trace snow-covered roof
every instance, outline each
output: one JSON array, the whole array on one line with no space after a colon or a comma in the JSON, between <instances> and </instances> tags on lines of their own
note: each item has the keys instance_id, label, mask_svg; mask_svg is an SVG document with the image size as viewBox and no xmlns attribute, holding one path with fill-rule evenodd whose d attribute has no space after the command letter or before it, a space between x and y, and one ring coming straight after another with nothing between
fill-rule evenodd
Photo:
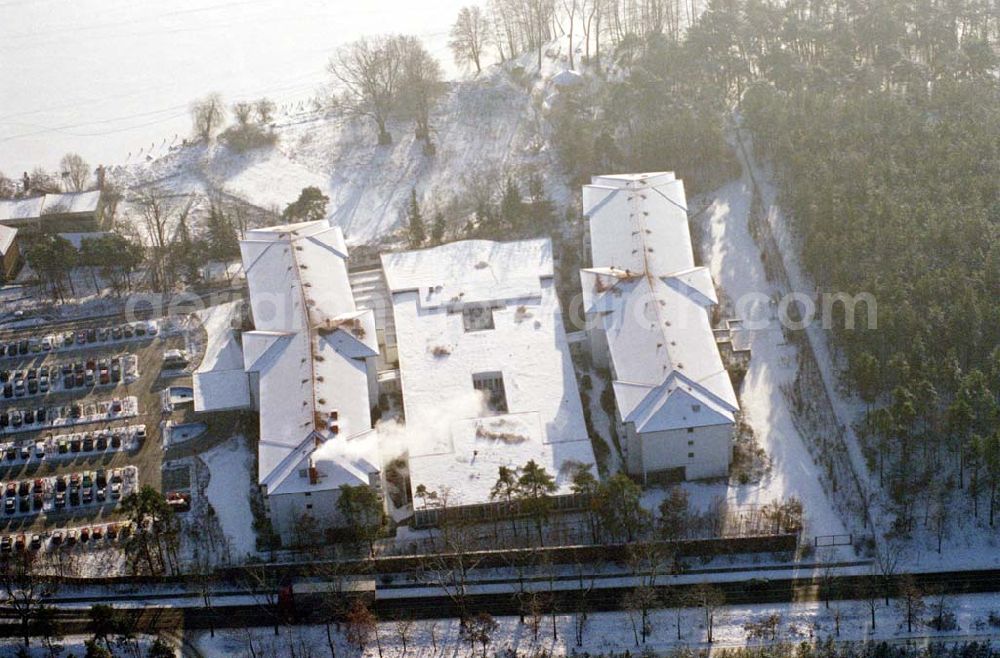
<instances>
[{"instance_id":1,"label":"snow-covered roof","mask_svg":"<svg viewBox=\"0 0 1000 658\"><path fill-rule=\"evenodd\" d=\"M233 318L239 308L239 301L211 307L199 313L207 335L207 343L202 361L193 375L194 408L199 412L251 408L251 399L247 374L244 367L243 354L237 332L233 328Z\"/></svg>"},{"instance_id":2,"label":"snow-covered roof","mask_svg":"<svg viewBox=\"0 0 1000 658\"><path fill-rule=\"evenodd\" d=\"M20 222L54 214L65 214L94 213L98 210L101 194L99 190L94 191L57 194L49 194L30 198L14 200L0 200L0 222L7 221Z\"/></svg>"},{"instance_id":3,"label":"snow-covered roof","mask_svg":"<svg viewBox=\"0 0 1000 658\"><path fill-rule=\"evenodd\" d=\"M95 213L99 205L101 193L98 189L93 191L58 194L45 194L41 215L60 214Z\"/></svg>"},{"instance_id":4,"label":"snow-covered roof","mask_svg":"<svg viewBox=\"0 0 1000 658\"><path fill-rule=\"evenodd\" d=\"M421 484L440 493L447 491L452 505L487 503L501 465L516 468L533 459L556 477L560 493L569 493L573 465L594 465L592 447L583 420L583 413L554 285L551 242L542 239L502 243L480 240L455 242L430 249L382 255L382 263L392 298L406 420L404 438L409 455L410 479L414 487ZM501 374L507 412L496 413L486 410L483 395L473 387L474 374ZM462 309L485 306L491 309L493 327L467 331Z\"/></svg>"},{"instance_id":5,"label":"snow-covered roof","mask_svg":"<svg viewBox=\"0 0 1000 658\"><path fill-rule=\"evenodd\" d=\"M672 172L592 177L592 184L583 187L583 209L590 226L593 262L595 266L612 267L633 272L648 272L660 276L694 267L693 253L687 217L687 204L682 181L677 180Z\"/></svg>"},{"instance_id":6,"label":"snow-covered roof","mask_svg":"<svg viewBox=\"0 0 1000 658\"><path fill-rule=\"evenodd\" d=\"M584 309L606 334L613 369L615 397L621 419L635 423L638 432L732 423L739 405L729 377L721 359L710 323L710 307L719 302L709 270L695 266L686 214L683 184L670 173L594 177L592 184L584 187L584 214L589 217L594 267L581 271Z\"/></svg>"},{"instance_id":7,"label":"snow-covered roof","mask_svg":"<svg viewBox=\"0 0 1000 658\"><path fill-rule=\"evenodd\" d=\"M17 234L17 230L16 228L0 225L0 257L5 256L8 252L13 244Z\"/></svg>"},{"instance_id":8,"label":"snow-covered roof","mask_svg":"<svg viewBox=\"0 0 1000 658\"><path fill-rule=\"evenodd\" d=\"M256 330L243 334L243 358L246 370L258 375L260 416L259 481L273 494L282 489L284 480L297 471L302 460L328 442L345 442L372 431L366 357L378 355L373 312L356 310L347 275L347 252L341 230L325 220L249 231L240 245ZM325 489L332 480L326 479L319 484Z\"/></svg>"},{"instance_id":9,"label":"snow-covered roof","mask_svg":"<svg viewBox=\"0 0 1000 658\"><path fill-rule=\"evenodd\" d=\"M15 221L28 220L40 217L44 201L44 196L39 196L31 198L12 200L0 200L0 222L7 221Z\"/></svg>"}]
</instances>

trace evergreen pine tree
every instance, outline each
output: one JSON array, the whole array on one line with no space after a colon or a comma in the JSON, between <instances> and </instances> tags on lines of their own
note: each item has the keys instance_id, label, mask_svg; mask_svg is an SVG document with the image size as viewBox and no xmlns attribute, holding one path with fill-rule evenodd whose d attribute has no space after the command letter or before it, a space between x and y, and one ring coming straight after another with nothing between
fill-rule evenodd
<instances>
[{"instance_id":1,"label":"evergreen pine tree","mask_svg":"<svg viewBox=\"0 0 1000 658\"><path fill-rule=\"evenodd\" d=\"M426 233L424 223L419 206L415 189L412 189L410 199L406 211L408 223L408 235L411 248L416 248L421 246L426 238Z\"/></svg>"},{"instance_id":2,"label":"evergreen pine tree","mask_svg":"<svg viewBox=\"0 0 1000 658\"><path fill-rule=\"evenodd\" d=\"M520 190L517 184L512 178L508 178L501 201L500 208L500 213L503 220L508 226L516 229L521 226L524 213L524 205Z\"/></svg>"},{"instance_id":3,"label":"evergreen pine tree","mask_svg":"<svg viewBox=\"0 0 1000 658\"><path fill-rule=\"evenodd\" d=\"M446 226L444 215L440 211L435 214L434 221L432 225L431 234L431 239L434 244L441 244L444 238Z\"/></svg>"}]
</instances>

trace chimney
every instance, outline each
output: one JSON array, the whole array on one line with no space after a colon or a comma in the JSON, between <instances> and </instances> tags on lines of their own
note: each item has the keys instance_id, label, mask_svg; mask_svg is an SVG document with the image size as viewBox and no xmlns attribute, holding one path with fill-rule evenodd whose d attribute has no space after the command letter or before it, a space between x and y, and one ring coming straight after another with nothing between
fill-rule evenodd
<instances>
[{"instance_id":1,"label":"chimney","mask_svg":"<svg viewBox=\"0 0 1000 658\"><path fill-rule=\"evenodd\" d=\"M314 485L318 484L319 477L318 470L314 465L310 464L309 469L309 475L310 485Z\"/></svg>"}]
</instances>

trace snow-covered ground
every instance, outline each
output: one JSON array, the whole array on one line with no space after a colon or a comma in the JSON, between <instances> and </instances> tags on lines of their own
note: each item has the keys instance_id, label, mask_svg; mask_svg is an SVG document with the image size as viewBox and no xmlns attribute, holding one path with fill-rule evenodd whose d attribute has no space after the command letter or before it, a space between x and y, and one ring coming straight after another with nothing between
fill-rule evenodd
<instances>
[{"instance_id":1,"label":"snow-covered ground","mask_svg":"<svg viewBox=\"0 0 1000 658\"><path fill-rule=\"evenodd\" d=\"M392 121L389 127L395 141L389 146L377 146L373 126L367 120L306 108L276 118L277 146L236 154L217 144L188 146L149 162L134 163L112 169L111 176L131 185L153 182L177 194L198 194L220 188L261 208L282 210L307 186L316 186L330 198L329 215L343 230L350 245L387 239L401 223L403 205L414 188L423 204L423 214L429 218L440 209L452 224L463 223L474 209L473 194L497 189L510 174L524 187L528 170L540 172L549 183L549 195L562 204L573 191L551 172L558 170L555 154L544 147L543 98L553 93L552 78L568 66L564 43L552 44L550 57L544 58L540 77L525 77L526 84L508 71L514 65L523 66L529 75L539 70L530 53L505 67L491 67L474 80L454 81L431 118L436 155L426 156L410 122Z\"/></svg>"},{"instance_id":2,"label":"snow-covered ground","mask_svg":"<svg viewBox=\"0 0 1000 658\"><path fill-rule=\"evenodd\" d=\"M89 163L122 164L159 156L190 134L189 104L211 92L220 92L227 102L268 97L288 109L309 101L329 78L325 63L338 46L365 34L404 33L420 37L449 73L456 73L447 44L448 30L464 0L439 0L419 3L391 0L357 3L314 0L254 0L248 1L178 0L168 3L137 3L126 0L53 0L4 6L0 29L0 58L10 65L0 68L0 89L4 100L0 113L0 169L13 176L39 165L54 169L65 152L79 152Z\"/></svg>"},{"instance_id":3,"label":"snow-covered ground","mask_svg":"<svg viewBox=\"0 0 1000 658\"><path fill-rule=\"evenodd\" d=\"M832 535L848 532L819 481L818 469L792 421L791 409L781 387L795 378L796 347L785 342L775 305L771 300L774 290L766 277L759 250L750 234L748 222L752 191L749 180L742 177L690 203L692 208L707 206L695 220L704 226L706 262L717 285L733 304L726 314L743 319L748 341L752 351L751 362L739 393L744 418L753 428L758 441L771 460L771 469L760 482L741 485L729 483L685 483L693 506L703 509L720 496L730 504L741 505L762 504L795 496L805 503L805 535ZM652 489L647 498L655 498L659 493Z\"/></svg>"},{"instance_id":4,"label":"snow-covered ground","mask_svg":"<svg viewBox=\"0 0 1000 658\"><path fill-rule=\"evenodd\" d=\"M239 562L246 555L255 553L255 537L253 529L253 515L250 508L249 497L253 467L253 456L244 437L236 436L199 456L209 469L210 477L206 492L208 499L215 511L229 544L230 555Z\"/></svg>"},{"instance_id":5,"label":"snow-covered ground","mask_svg":"<svg viewBox=\"0 0 1000 658\"><path fill-rule=\"evenodd\" d=\"M547 615L541 618L536 641L530 620L521 625L517 617L501 617L489 643L488 654L504 655L506 649L528 656L545 649L550 655L589 654L648 650L661 653L677 647L699 648L743 646L766 641L749 638L746 625L776 618L776 629L772 641L794 643L830 637L840 641L921 639L928 638L951 641L1000 638L1000 628L988 624L990 613L1000 611L1000 601L995 595L971 595L946 599L946 607L955 614L957 630L937 632L920 623L909 634L895 601L886 609L879 600L874 630L866 602L853 601L832 602L828 610L823 603L721 607L715 614L713 645L708 645L704 611L696 609L661 609L650 612L651 635L644 645L636 643L632 617L626 612L591 613L585 623L580 644L576 643L577 616L560 614L555 619L556 640L553 636L552 618ZM192 632L186 636L204 655L250 656L250 641L258 655L291 655L290 646L294 646L296 655L305 655L310 647L313 655L326 655L330 650L325 626L298 626L283 629L277 638L269 628L219 631L214 639L206 632ZM483 656L482 645L471 646L461 635L458 619L421 620L406 626L406 654L410 656ZM404 656L399 622L381 622L377 631L384 656ZM339 656L352 652L343 634L330 629ZM380 655L373 635L362 655ZM930 608L920 616L925 620L934 614ZM638 613L633 614L636 627L641 627ZM837 615L840 629L837 634Z\"/></svg>"}]
</instances>

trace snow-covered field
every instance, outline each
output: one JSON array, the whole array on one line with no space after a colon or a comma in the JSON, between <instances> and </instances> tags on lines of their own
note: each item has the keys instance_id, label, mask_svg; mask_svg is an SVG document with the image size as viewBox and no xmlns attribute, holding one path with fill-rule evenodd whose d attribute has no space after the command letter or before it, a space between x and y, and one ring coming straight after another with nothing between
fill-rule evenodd
<instances>
[{"instance_id":1,"label":"snow-covered field","mask_svg":"<svg viewBox=\"0 0 1000 658\"><path fill-rule=\"evenodd\" d=\"M120 0L51 0L0 5L0 59L10 65L0 67L0 169L13 176L39 165L54 169L65 152L79 152L89 163L122 164L159 156L190 134L189 104L210 92L220 92L227 102L268 97L289 109L312 98L329 77L324 67L335 48L364 34L405 33L419 36L450 74L456 72L447 46L448 30L464 0L438 0L418 3L401 0L379 0L361 3L338 0L246 0L232 3L215 0L177 0L167 3Z\"/></svg>"}]
</instances>

